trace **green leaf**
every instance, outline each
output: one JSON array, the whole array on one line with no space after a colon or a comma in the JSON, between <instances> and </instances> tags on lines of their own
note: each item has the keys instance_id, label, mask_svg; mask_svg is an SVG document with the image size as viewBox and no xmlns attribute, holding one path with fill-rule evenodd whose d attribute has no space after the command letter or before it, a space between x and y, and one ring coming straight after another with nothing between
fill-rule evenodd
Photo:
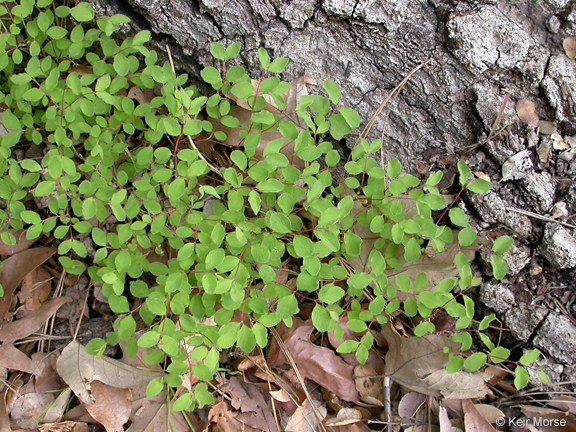
<instances>
[{"instance_id":1,"label":"green leaf","mask_svg":"<svg viewBox=\"0 0 576 432\"><path fill-rule=\"evenodd\" d=\"M344 118L347 124L353 129L359 127L360 123L360 119L358 114L353 109L347 108L341 107L343 108L339 108L339 112Z\"/></svg>"},{"instance_id":2,"label":"green leaf","mask_svg":"<svg viewBox=\"0 0 576 432\"><path fill-rule=\"evenodd\" d=\"M458 244L462 247L466 247L471 245L475 242L476 238L476 232L473 227L468 226L462 230L458 233Z\"/></svg>"},{"instance_id":3,"label":"green leaf","mask_svg":"<svg viewBox=\"0 0 576 432\"><path fill-rule=\"evenodd\" d=\"M393 158L388 162L387 167L387 173L388 177L392 180L396 178L400 173L402 168L401 164L399 160L395 158Z\"/></svg>"},{"instance_id":4,"label":"green leaf","mask_svg":"<svg viewBox=\"0 0 576 432\"><path fill-rule=\"evenodd\" d=\"M508 251L513 244L514 240L511 238L507 236L501 236L495 240L491 250L494 253L499 254L503 254Z\"/></svg>"},{"instance_id":5,"label":"green leaf","mask_svg":"<svg viewBox=\"0 0 576 432\"><path fill-rule=\"evenodd\" d=\"M222 81L220 73L213 67L207 67L200 72L201 76L204 80L206 82L213 85L217 84L221 84Z\"/></svg>"},{"instance_id":6,"label":"green leaf","mask_svg":"<svg viewBox=\"0 0 576 432\"><path fill-rule=\"evenodd\" d=\"M292 231L291 225L290 221L287 216L281 213L273 213L270 217L270 228L274 231L281 234L286 234Z\"/></svg>"},{"instance_id":7,"label":"green leaf","mask_svg":"<svg viewBox=\"0 0 576 432\"><path fill-rule=\"evenodd\" d=\"M488 328L490 324L494 319L495 321L495 314L490 314L490 315L483 318L479 325L479 330L482 331Z\"/></svg>"},{"instance_id":8,"label":"green leaf","mask_svg":"<svg viewBox=\"0 0 576 432\"><path fill-rule=\"evenodd\" d=\"M405 247L404 257L407 262L414 262L420 258L421 254L421 248L419 242L414 238L410 238L406 244Z\"/></svg>"},{"instance_id":9,"label":"green leaf","mask_svg":"<svg viewBox=\"0 0 576 432\"><path fill-rule=\"evenodd\" d=\"M162 391L163 387L163 383L162 378L154 378L148 385L146 389L146 397L151 398L157 395Z\"/></svg>"},{"instance_id":10,"label":"green leaf","mask_svg":"<svg viewBox=\"0 0 576 432\"><path fill-rule=\"evenodd\" d=\"M313 308L311 316L312 322L314 326L317 330L321 332L325 332L329 330L330 326L331 319L330 317L330 313L327 309L317 303Z\"/></svg>"},{"instance_id":11,"label":"green leaf","mask_svg":"<svg viewBox=\"0 0 576 432\"><path fill-rule=\"evenodd\" d=\"M272 62L267 70L271 73L282 73L284 70L290 59L286 58L278 58L273 61Z\"/></svg>"},{"instance_id":12,"label":"green leaf","mask_svg":"<svg viewBox=\"0 0 576 432\"><path fill-rule=\"evenodd\" d=\"M331 304L335 303L341 299L346 293L343 289L333 284L328 284L321 288L318 294L318 298L322 303Z\"/></svg>"},{"instance_id":13,"label":"green leaf","mask_svg":"<svg viewBox=\"0 0 576 432\"><path fill-rule=\"evenodd\" d=\"M520 390L527 386L529 382L529 375L527 371L524 367L518 365L515 369L515 374L514 385L517 390Z\"/></svg>"},{"instance_id":14,"label":"green leaf","mask_svg":"<svg viewBox=\"0 0 576 432\"><path fill-rule=\"evenodd\" d=\"M328 80L323 83L323 87L326 92L331 100L332 104L337 105L340 99L341 95L340 89L339 89L338 85L331 81Z\"/></svg>"},{"instance_id":15,"label":"green leaf","mask_svg":"<svg viewBox=\"0 0 576 432\"><path fill-rule=\"evenodd\" d=\"M59 40L63 38L68 34L67 30L61 27L57 26L52 26L54 27L51 27L47 30L46 35L55 40Z\"/></svg>"},{"instance_id":16,"label":"green leaf","mask_svg":"<svg viewBox=\"0 0 576 432\"><path fill-rule=\"evenodd\" d=\"M487 358L486 354L480 352L473 354L464 361L464 367L472 372L477 371L481 368L486 364Z\"/></svg>"},{"instance_id":17,"label":"green leaf","mask_svg":"<svg viewBox=\"0 0 576 432\"><path fill-rule=\"evenodd\" d=\"M211 45L210 50L211 53L214 58L224 61L226 58L226 52L224 48L221 44L217 42L213 42Z\"/></svg>"},{"instance_id":18,"label":"green leaf","mask_svg":"<svg viewBox=\"0 0 576 432\"><path fill-rule=\"evenodd\" d=\"M262 47L258 49L258 57L261 65L264 70L267 70L270 65L270 58L266 50L266 49L262 48Z\"/></svg>"},{"instance_id":19,"label":"green leaf","mask_svg":"<svg viewBox=\"0 0 576 432\"><path fill-rule=\"evenodd\" d=\"M414 329L414 335L418 337L420 337L433 332L435 331L435 327L433 323L426 321L421 321Z\"/></svg>"},{"instance_id":20,"label":"green leaf","mask_svg":"<svg viewBox=\"0 0 576 432\"><path fill-rule=\"evenodd\" d=\"M492 364L497 364L502 362L508 359L510 355L510 350L507 349L502 347L497 347L492 350L490 355Z\"/></svg>"},{"instance_id":21,"label":"green leaf","mask_svg":"<svg viewBox=\"0 0 576 432\"><path fill-rule=\"evenodd\" d=\"M312 255L314 251L314 243L307 237L298 235L294 237L293 244L294 250L298 257L303 258L307 257Z\"/></svg>"},{"instance_id":22,"label":"green leaf","mask_svg":"<svg viewBox=\"0 0 576 432\"><path fill-rule=\"evenodd\" d=\"M84 2L78 4L70 10L71 15L76 21L81 22L86 22L91 21L95 18L95 13L89 3Z\"/></svg>"},{"instance_id":23,"label":"green leaf","mask_svg":"<svg viewBox=\"0 0 576 432\"><path fill-rule=\"evenodd\" d=\"M472 192L482 194L492 189L493 184L482 179L473 179L466 187L466 189Z\"/></svg>"},{"instance_id":24,"label":"green leaf","mask_svg":"<svg viewBox=\"0 0 576 432\"><path fill-rule=\"evenodd\" d=\"M455 225L461 227L467 227L468 225L468 219L465 213L462 209L455 207L451 209L450 209L448 214L449 214L450 221Z\"/></svg>"},{"instance_id":25,"label":"green leaf","mask_svg":"<svg viewBox=\"0 0 576 432\"><path fill-rule=\"evenodd\" d=\"M472 175L471 171L464 161L460 161L457 163L457 167L459 172L459 179L460 185L464 186L468 180Z\"/></svg>"},{"instance_id":26,"label":"green leaf","mask_svg":"<svg viewBox=\"0 0 576 432\"><path fill-rule=\"evenodd\" d=\"M460 356L455 355L451 355L448 361L446 366L446 370L448 374L452 374L460 371L464 365L464 359Z\"/></svg>"},{"instance_id":27,"label":"green leaf","mask_svg":"<svg viewBox=\"0 0 576 432\"><path fill-rule=\"evenodd\" d=\"M507 270L507 263L500 257L496 255L491 255L490 260L492 267L494 278L498 280L502 280L506 276Z\"/></svg>"},{"instance_id":28,"label":"green leaf","mask_svg":"<svg viewBox=\"0 0 576 432\"><path fill-rule=\"evenodd\" d=\"M525 354L521 357L519 361L521 365L528 366L531 364L540 356L541 352L536 349L532 349L534 350L529 350L525 352Z\"/></svg>"}]
</instances>

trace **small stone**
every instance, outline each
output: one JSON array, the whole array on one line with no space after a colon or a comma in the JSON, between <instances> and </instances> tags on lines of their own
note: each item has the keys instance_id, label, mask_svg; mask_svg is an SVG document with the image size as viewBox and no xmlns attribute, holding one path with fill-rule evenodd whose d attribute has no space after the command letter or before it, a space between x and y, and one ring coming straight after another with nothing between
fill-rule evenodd
<instances>
[{"instance_id":1,"label":"small stone","mask_svg":"<svg viewBox=\"0 0 576 432\"><path fill-rule=\"evenodd\" d=\"M493 280L487 283L482 283L479 291L480 301L490 308L499 313L504 313L516 304L514 296L512 292L509 288L510 284Z\"/></svg>"},{"instance_id":2,"label":"small stone","mask_svg":"<svg viewBox=\"0 0 576 432\"><path fill-rule=\"evenodd\" d=\"M531 250L526 246L516 247L518 246L513 245L507 252L503 254L502 258L506 261L508 268L508 276L513 276L517 274L530 262L531 256Z\"/></svg>"},{"instance_id":3,"label":"small stone","mask_svg":"<svg viewBox=\"0 0 576 432\"><path fill-rule=\"evenodd\" d=\"M498 222L505 225L521 237L525 238L532 234L532 223L528 217L509 210L510 205L503 200L493 191L489 191L484 194L470 194L469 198L475 208L478 212L483 220L480 225L484 228L487 228L484 223L485 222L492 224Z\"/></svg>"},{"instance_id":4,"label":"small stone","mask_svg":"<svg viewBox=\"0 0 576 432\"><path fill-rule=\"evenodd\" d=\"M543 270L543 268L535 261L534 260L531 264L529 271L529 274L532 276L536 276L540 274Z\"/></svg>"},{"instance_id":5,"label":"small stone","mask_svg":"<svg viewBox=\"0 0 576 432\"><path fill-rule=\"evenodd\" d=\"M576 363L576 326L574 326L568 317L557 313L550 312L538 330L534 339L535 346L544 350L557 360L568 365L572 365Z\"/></svg>"},{"instance_id":6,"label":"small stone","mask_svg":"<svg viewBox=\"0 0 576 432\"><path fill-rule=\"evenodd\" d=\"M502 167L502 181L525 178L527 176L527 172L532 170L533 166L532 162L530 158L530 151L525 150L516 154L512 157L505 161Z\"/></svg>"},{"instance_id":7,"label":"small stone","mask_svg":"<svg viewBox=\"0 0 576 432\"><path fill-rule=\"evenodd\" d=\"M545 258L555 266L561 269L564 269L576 267L576 240L571 234L569 230L558 224L554 223L548 223L546 226L543 239L543 250Z\"/></svg>"},{"instance_id":8,"label":"small stone","mask_svg":"<svg viewBox=\"0 0 576 432\"><path fill-rule=\"evenodd\" d=\"M555 150L568 150L570 147L570 145L566 143L562 136L561 135L557 133L553 133L550 137L552 141L552 145Z\"/></svg>"},{"instance_id":9,"label":"small stone","mask_svg":"<svg viewBox=\"0 0 576 432\"><path fill-rule=\"evenodd\" d=\"M548 163L550 154L551 152L551 147L550 140L546 137L542 137L540 144L537 149L536 151L541 162L544 163Z\"/></svg>"},{"instance_id":10,"label":"small stone","mask_svg":"<svg viewBox=\"0 0 576 432\"><path fill-rule=\"evenodd\" d=\"M521 341L527 342L530 338L535 330L546 316L548 311L544 308L535 308L531 310L527 309L522 309L519 307L514 307L509 309L503 317L506 325L512 332L515 338Z\"/></svg>"},{"instance_id":11,"label":"small stone","mask_svg":"<svg viewBox=\"0 0 576 432\"><path fill-rule=\"evenodd\" d=\"M547 22L547 26L550 32L554 34L556 34L560 31L561 23L560 19L555 15L552 15Z\"/></svg>"},{"instance_id":12,"label":"small stone","mask_svg":"<svg viewBox=\"0 0 576 432\"><path fill-rule=\"evenodd\" d=\"M553 205L552 211L551 218L556 219L565 220L569 215L568 209L567 208L567 204L564 202L558 202Z\"/></svg>"}]
</instances>

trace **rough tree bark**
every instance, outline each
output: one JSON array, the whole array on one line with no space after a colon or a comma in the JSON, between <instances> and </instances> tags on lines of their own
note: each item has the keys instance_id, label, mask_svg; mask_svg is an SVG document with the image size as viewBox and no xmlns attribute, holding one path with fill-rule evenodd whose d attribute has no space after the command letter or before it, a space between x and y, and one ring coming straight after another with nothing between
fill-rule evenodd
<instances>
[{"instance_id":1,"label":"rough tree bark","mask_svg":"<svg viewBox=\"0 0 576 432\"><path fill-rule=\"evenodd\" d=\"M427 150L437 148L448 153L481 140L493 122L500 107L503 88L510 90L513 99L530 98L536 102L542 117L554 117L568 124L576 119L573 102L575 96L573 63L564 56L561 45L563 36L575 33L576 10L569 0L503 0L497 1L415 0L131 0L125 1L93 0L102 14L122 13L130 17L135 29L150 29L161 47L167 42L177 54L181 67L197 77L201 68L214 62L208 51L212 40L227 44L239 40L243 46L239 61L253 77L259 75L256 50L264 46L273 57L288 57L291 61L284 75L287 80L308 72L320 82L329 79L340 85L345 103L357 109L362 119L367 120L389 93L411 69L430 59L430 64L416 74L403 91L392 112L385 133L387 155L397 157L413 168ZM374 128L380 132L383 124L381 119Z\"/></svg>"}]
</instances>

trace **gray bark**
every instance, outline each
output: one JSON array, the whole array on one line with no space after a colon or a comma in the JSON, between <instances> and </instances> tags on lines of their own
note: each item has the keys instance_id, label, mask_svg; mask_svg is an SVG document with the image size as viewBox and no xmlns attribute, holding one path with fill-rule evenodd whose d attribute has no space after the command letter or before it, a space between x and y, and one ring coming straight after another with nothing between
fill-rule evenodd
<instances>
[{"instance_id":1,"label":"gray bark","mask_svg":"<svg viewBox=\"0 0 576 432\"><path fill-rule=\"evenodd\" d=\"M576 13L573 2L566 0L502 0L498 1L400 0L129 0L125 2L93 0L101 14L122 13L131 17L135 30L150 29L161 47L168 42L179 59L181 67L197 77L202 67L214 64L208 50L213 40L226 44L241 40L242 48L238 63L254 76L260 75L256 53L259 47L265 47L273 57L288 57L291 61L282 78L289 80L308 72L319 82L329 79L341 85L343 103L356 109L366 122L384 99L409 71L422 62L430 60L429 64L412 78L395 104L386 128L384 143L387 157L398 157L411 172L427 150L433 149L448 154L482 139L496 117L503 97L502 89L509 89L513 100L528 98L536 102L541 118L555 119L568 124L576 119L573 102L576 95L574 62L564 56L561 45L564 35L575 34ZM376 138L381 133L383 122L380 118L374 129ZM569 125L570 133L574 133L574 127Z\"/></svg>"}]
</instances>

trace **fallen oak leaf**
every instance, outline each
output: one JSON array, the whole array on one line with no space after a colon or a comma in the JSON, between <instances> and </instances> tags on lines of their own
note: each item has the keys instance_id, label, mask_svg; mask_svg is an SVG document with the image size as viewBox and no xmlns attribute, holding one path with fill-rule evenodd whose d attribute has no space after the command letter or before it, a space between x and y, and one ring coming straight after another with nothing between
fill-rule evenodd
<instances>
[{"instance_id":1,"label":"fallen oak leaf","mask_svg":"<svg viewBox=\"0 0 576 432\"><path fill-rule=\"evenodd\" d=\"M108 385L125 389L147 385L150 380L163 376L161 372L141 370L106 356L99 358L86 353L84 348L78 341L73 341L63 350L56 363L58 373L79 399L85 404L90 405L94 403L94 399L90 393L91 383L96 380Z\"/></svg>"},{"instance_id":2,"label":"fallen oak leaf","mask_svg":"<svg viewBox=\"0 0 576 432\"><path fill-rule=\"evenodd\" d=\"M9 230L8 232L12 234L16 239L16 245L9 245L5 244L1 239L0 242L0 255L11 255L16 254L25 250L29 248L37 239L29 240L26 239L26 230L16 230L18 231Z\"/></svg>"},{"instance_id":3,"label":"fallen oak leaf","mask_svg":"<svg viewBox=\"0 0 576 432\"><path fill-rule=\"evenodd\" d=\"M465 428L466 432L497 432L494 428L476 409L473 403L468 399L462 400L462 405L464 413L464 420Z\"/></svg>"},{"instance_id":4,"label":"fallen oak leaf","mask_svg":"<svg viewBox=\"0 0 576 432\"><path fill-rule=\"evenodd\" d=\"M93 405L87 404L84 405L89 414L98 422L103 425L107 432L123 432L123 425L130 419L132 396L129 389L121 389L107 385L95 379L91 384L91 393L95 401Z\"/></svg>"},{"instance_id":5,"label":"fallen oak leaf","mask_svg":"<svg viewBox=\"0 0 576 432\"><path fill-rule=\"evenodd\" d=\"M5 368L19 371L31 374L38 374L37 364L21 351L16 348L10 343L5 343L0 346L0 367L5 367Z\"/></svg>"},{"instance_id":6,"label":"fallen oak leaf","mask_svg":"<svg viewBox=\"0 0 576 432\"><path fill-rule=\"evenodd\" d=\"M38 248L28 249L12 256L2 262L3 266L0 269L0 284L4 290L4 296L0 298L0 321L6 318L10 308L14 291L26 275L42 264L56 252L58 248L50 248L42 247Z\"/></svg>"},{"instance_id":7,"label":"fallen oak leaf","mask_svg":"<svg viewBox=\"0 0 576 432\"><path fill-rule=\"evenodd\" d=\"M62 305L70 301L71 299L67 297L56 297L42 304L40 308L32 314L6 325L0 329L0 341L6 343L10 343L24 338L39 330L47 320L51 318Z\"/></svg>"},{"instance_id":8,"label":"fallen oak leaf","mask_svg":"<svg viewBox=\"0 0 576 432\"><path fill-rule=\"evenodd\" d=\"M389 350L385 359L386 373L391 379L413 391L436 397L442 396L447 399L479 398L487 395L488 389L485 383L491 377L487 374L480 372L469 372L461 371L449 375L445 370L450 356L442 351L444 347L448 347L451 352L460 352L460 345L441 335L428 335L420 337L402 337L392 329L390 325L383 326L382 332L389 345Z\"/></svg>"},{"instance_id":9,"label":"fallen oak leaf","mask_svg":"<svg viewBox=\"0 0 576 432\"><path fill-rule=\"evenodd\" d=\"M39 309L44 301L47 300L50 294L52 286L51 282L52 278L49 273L45 269L38 267L24 277L18 297L21 303L25 303L26 309L29 311L35 311Z\"/></svg>"},{"instance_id":10,"label":"fallen oak leaf","mask_svg":"<svg viewBox=\"0 0 576 432\"><path fill-rule=\"evenodd\" d=\"M289 328L282 324L276 328L288 351L293 358L302 376L311 380L331 391L342 399L351 402L357 402L359 398L352 376L353 367L347 364L330 349L314 345L310 340L310 336L314 328L310 323L305 323L295 318L293 327ZM276 341L272 338L268 359L269 366L279 366L289 362L281 351Z\"/></svg>"}]
</instances>

